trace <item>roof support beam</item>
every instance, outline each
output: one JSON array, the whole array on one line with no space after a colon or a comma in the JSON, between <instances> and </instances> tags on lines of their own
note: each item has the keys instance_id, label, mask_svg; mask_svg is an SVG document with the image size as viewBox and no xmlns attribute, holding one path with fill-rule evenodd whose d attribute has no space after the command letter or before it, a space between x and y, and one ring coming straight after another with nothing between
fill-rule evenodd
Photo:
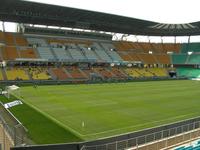
<instances>
[{"instance_id":1,"label":"roof support beam","mask_svg":"<svg viewBox=\"0 0 200 150\"><path fill-rule=\"evenodd\" d=\"M5 24L3 20L2 25L2 29L4 33L5 31Z\"/></svg>"},{"instance_id":2,"label":"roof support beam","mask_svg":"<svg viewBox=\"0 0 200 150\"><path fill-rule=\"evenodd\" d=\"M191 50L189 49L190 47L190 42L191 36L188 36L188 40L187 47L187 51Z\"/></svg>"}]
</instances>

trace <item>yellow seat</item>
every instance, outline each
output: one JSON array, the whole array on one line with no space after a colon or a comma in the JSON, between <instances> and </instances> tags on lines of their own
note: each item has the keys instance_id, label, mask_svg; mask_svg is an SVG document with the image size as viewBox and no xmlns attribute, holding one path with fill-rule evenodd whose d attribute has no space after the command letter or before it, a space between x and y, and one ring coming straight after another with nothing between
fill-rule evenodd
<instances>
[{"instance_id":1,"label":"yellow seat","mask_svg":"<svg viewBox=\"0 0 200 150\"><path fill-rule=\"evenodd\" d=\"M164 77L168 76L168 73L166 69L164 68L149 68L149 71L156 75L156 76L160 77Z\"/></svg>"},{"instance_id":2,"label":"yellow seat","mask_svg":"<svg viewBox=\"0 0 200 150\"><path fill-rule=\"evenodd\" d=\"M11 68L6 70L7 79L10 80L22 79L23 80L29 80L29 78L25 71L26 70L24 70L20 68Z\"/></svg>"},{"instance_id":3,"label":"yellow seat","mask_svg":"<svg viewBox=\"0 0 200 150\"><path fill-rule=\"evenodd\" d=\"M136 69L126 69L125 71L129 76L136 77L141 77L141 74L136 71Z\"/></svg>"},{"instance_id":4,"label":"yellow seat","mask_svg":"<svg viewBox=\"0 0 200 150\"><path fill-rule=\"evenodd\" d=\"M0 71L0 80L4 80L1 68Z\"/></svg>"},{"instance_id":5,"label":"yellow seat","mask_svg":"<svg viewBox=\"0 0 200 150\"><path fill-rule=\"evenodd\" d=\"M48 72L47 68L31 68L29 71L30 76L31 74L32 79L37 80L47 80L51 78L49 74L48 76L48 74L47 70Z\"/></svg>"}]
</instances>

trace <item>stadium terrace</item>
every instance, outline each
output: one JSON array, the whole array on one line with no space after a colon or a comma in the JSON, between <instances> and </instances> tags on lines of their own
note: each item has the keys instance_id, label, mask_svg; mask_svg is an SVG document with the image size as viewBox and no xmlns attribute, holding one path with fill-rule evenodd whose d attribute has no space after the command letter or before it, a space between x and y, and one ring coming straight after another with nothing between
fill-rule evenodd
<instances>
[{"instance_id":1,"label":"stadium terrace","mask_svg":"<svg viewBox=\"0 0 200 150\"><path fill-rule=\"evenodd\" d=\"M0 33L0 150L58 150L62 149L77 150L141 150L146 149L157 150L161 149L182 150L200 150L200 113L199 109L200 67L200 42L193 42L194 37L200 36L200 22L181 24L166 24L122 16L79 9L17 0L2 0L0 7L0 18L2 29ZM16 32L6 32L6 22L16 23ZM143 41L138 40L140 36L147 38ZM181 41L181 37L187 37L186 41ZM164 38L172 38L167 43ZM152 41L151 37L158 39L158 41Z\"/></svg>"}]
</instances>

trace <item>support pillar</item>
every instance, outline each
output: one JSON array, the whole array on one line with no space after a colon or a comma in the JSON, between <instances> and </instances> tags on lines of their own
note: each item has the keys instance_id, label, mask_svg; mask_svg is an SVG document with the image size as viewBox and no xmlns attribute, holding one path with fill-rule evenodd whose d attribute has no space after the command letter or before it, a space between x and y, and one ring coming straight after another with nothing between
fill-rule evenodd
<instances>
[{"instance_id":1,"label":"support pillar","mask_svg":"<svg viewBox=\"0 0 200 150\"><path fill-rule=\"evenodd\" d=\"M4 33L5 31L5 26L4 22L2 22L2 27Z\"/></svg>"},{"instance_id":2,"label":"support pillar","mask_svg":"<svg viewBox=\"0 0 200 150\"><path fill-rule=\"evenodd\" d=\"M190 44L190 40L191 36L188 37L188 38L187 51L189 51Z\"/></svg>"}]
</instances>

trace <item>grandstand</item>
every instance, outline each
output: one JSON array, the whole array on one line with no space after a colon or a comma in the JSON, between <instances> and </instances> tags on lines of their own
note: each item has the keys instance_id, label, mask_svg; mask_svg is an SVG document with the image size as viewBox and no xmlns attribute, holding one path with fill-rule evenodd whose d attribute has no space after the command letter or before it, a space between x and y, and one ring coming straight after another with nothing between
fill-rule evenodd
<instances>
[{"instance_id":1,"label":"grandstand","mask_svg":"<svg viewBox=\"0 0 200 150\"><path fill-rule=\"evenodd\" d=\"M6 76L8 80L29 80L29 78L26 71L22 68L17 68L13 67L11 68L6 68L5 73L6 71Z\"/></svg>"},{"instance_id":2,"label":"grandstand","mask_svg":"<svg viewBox=\"0 0 200 150\"><path fill-rule=\"evenodd\" d=\"M200 141L199 140L195 140L197 141L193 141L191 144L187 144L183 146L180 146L180 147L173 149L176 150L194 150L192 149L197 150L199 150L200 148Z\"/></svg>"},{"instance_id":3,"label":"grandstand","mask_svg":"<svg viewBox=\"0 0 200 150\"><path fill-rule=\"evenodd\" d=\"M51 77L48 72L48 68L44 67L32 67L30 68L26 68L27 71L29 75L32 80L47 80L51 79Z\"/></svg>"},{"instance_id":4,"label":"grandstand","mask_svg":"<svg viewBox=\"0 0 200 150\"><path fill-rule=\"evenodd\" d=\"M133 62L144 65L150 67L145 69L141 68L132 68L137 72L136 77L151 77L155 76L160 77L168 76L167 72L167 68L171 64L187 64L194 64L198 64L198 55L194 54L190 55L184 54L176 54L170 55L163 52L150 54L142 49L141 45L137 47L137 51L134 51L133 46L131 50L122 50L119 46L120 44L124 45L129 44L135 45L135 43L129 42L117 42L107 41L107 43L102 43L98 41L89 41L87 44L87 41L83 40L76 41L76 40L61 39L53 37L43 38L45 37L35 38L33 34L31 37L17 34L13 33L8 33L14 37L20 37L20 46L4 47L2 51L2 56L4 60L9 61L38 61L42 60L48 62L66 62L68 63L73 62L73 63L77 62L108 63L121 64L129 62ZM70 71L72 67L67 67L63 71L58 68L52 69L48 69L50 73L48 74L52 77L41 77L47 79L55 79L66 80L75 78L85 78L85 76L80 73L76 71ZM122 79L121 76L132 76L132 73L127 72L125 67L119 67L123 75L116 75L108 70L113 70L106 66L107 69L95 69L97 74L99 74L105 78L117 78ZM21 74L16 75L21 77L22 80L30 80ZM147 47L153 45L148 43L141 43ZM15 78L8 77L7 80L14 80ZM163 75L160 70L165 70ZM163 46L167 46L169 44L162 44ZM79 71L83 68L78 68ZM12 70L12 67L8 69ZM159 67L156 66L159 65Z\"/></svg>"},{"instance_id":5,"label":"grandstand","mask_svg":"<svg viewBox=\"0 0 200 150\"><path fill-rule=\"evenodd\" d=\"M37 62L36 61L50 62L73 63L79 62L84 63L98 63L98 62L107 64L112 63L115 65L122 64L121 68L122 72L127 74L124 76L132 76L132 73L127 72L124 66L129 63L137 64L135 69L137 73L136 76L139 77L147 77L158 76L165 77L169 76L165 73L160 73L160 70L166 70L163 72L166 72L171 65L197 65L200 63L199 60L198 43L192 43L190 47L192 48L187 50L188 44L172 44L164 43L160 44L154 43L140 43L121 41L110 41L102 42L97 40L95 41L92 40L78 39L69 40L67 37L61 39L54 36L50 37L51 36L46 37L42 36L40 37L33 35L29 36L17 33L8 33L4 32L5 36L2 36L2 40L5 45L1 50L2 55L2 59L10 62L15 61L20 61L24 62L31 61ZM73 79L73 75L71 75L65 71L63 75L69 77L62 77L62 79ZM136 69L141 66L147 66L146 70L151 70L145 72L143 68ZM112 78L118 76L112 75L106 75L106 78ZM60 79L51 73L50 76L52 75L51 79ZM86 78L80 75L79 77L75 75L75 78ZM102 76L105 76L106 73L104 72ZM7 80L14 79L12 78L7 78ZM109 71L110 69L108 66L107 68ZM97 73L101 75L98 70ZM22 80L24 79L22 74ZM184 77L190 77L189 75ZM25 80L29 80L26 77ZM82 70L81 66L79 69ZM187 52L191 52L190 54Z\"/></svg>"},{"instance_id":6,"label":"grandstand","mask_svg":"<svg viewBox=\"0 0 200 150\"><path fill-rule=\"evenodd\" d=\"M2 73L2 70L0 70L0 80L4 80Z\"/></svg>"},{"instance_id":7,"label":"grandstand","mask_svg":"<svg viewBox=\"0 0 200 150\"><path fill-rule=\"evenodd\" d=\"M199 141L191 142L200 138L199 99L199 82L190 80L200 80L200 42L191 42L189 37L200 35L200 22L184 24L165 24L121 16L66 7L16 0L6 0L0 7L0 19L3 27L0 33L0 129L0 141L0 150L21 150L25 149L36 150L40 149L49 150L65 149L76 150L129 150L162 149L185 150L199 149ZM17 32L6 32L5 27L5 22L16 22ZM188 36L188 42L177 42L176 38L180 36ZM9 85L19 85L19 92L9 91ZM146 36L150 39L146 42L137 40L137 36ZM163 42L163 37L174 37L174 42ZM152 42L150 36L160 37L160 42ZM137 41L125 39L133 34ZM118 34L122 34L121 38L114 38ZM6 103L11 107L5 108Z\"/></svg>"}]
</instances>

